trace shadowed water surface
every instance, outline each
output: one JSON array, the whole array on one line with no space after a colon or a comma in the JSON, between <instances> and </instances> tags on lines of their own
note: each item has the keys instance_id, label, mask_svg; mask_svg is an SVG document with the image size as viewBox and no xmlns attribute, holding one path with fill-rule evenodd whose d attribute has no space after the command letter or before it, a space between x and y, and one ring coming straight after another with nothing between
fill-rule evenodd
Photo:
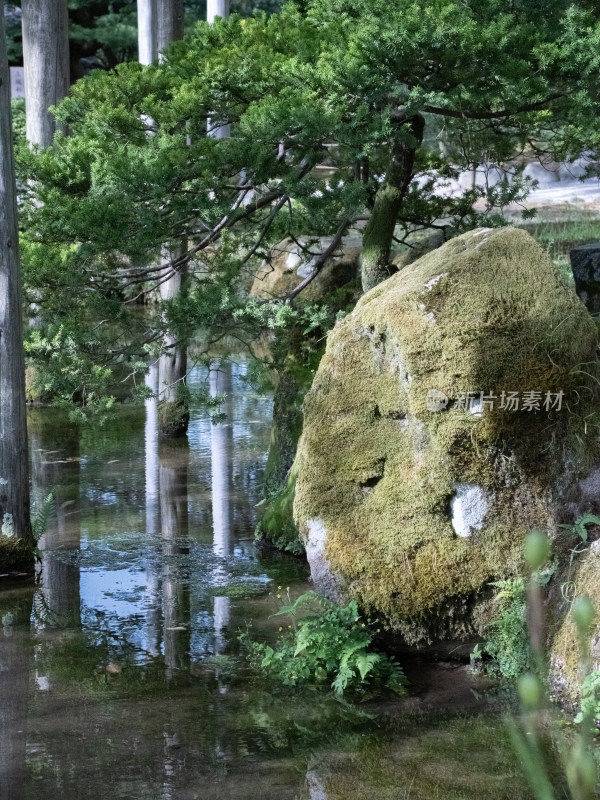
<instances>
[{"instance_id":1,"label":"shadowed water surface","mask_svg":"<svg viewBox=\"0 0 600 800\"><path fill-rule=\"evenodd\" d=\"M293 558L261 556L254 547L253 535L270 432L271 399L256 394L245 381L244 363L210 374L195 370L191 384L209 381L213 395L226 393L226 423L214 426L204 411L193 412L187 443L158 443L155 404L120 408L117 420L100 432L76 431L53 409L32 410L29 418L34 495L39 501L52 490L58 506L41 544L42 562L36 583L1 588L0 600L0 800L127 800L294 799L475 797L514 800L528 797L500 718L490 711L463 666L413 664L412 697L359 706L341 703L317 689L291 694L264 686L249 674L237 636L251 621L256 636L276 639L279 620L269 618L276 608L270 590L290 584L295 595L307 588L305 566Z\"/></svg>"}]
</instances>

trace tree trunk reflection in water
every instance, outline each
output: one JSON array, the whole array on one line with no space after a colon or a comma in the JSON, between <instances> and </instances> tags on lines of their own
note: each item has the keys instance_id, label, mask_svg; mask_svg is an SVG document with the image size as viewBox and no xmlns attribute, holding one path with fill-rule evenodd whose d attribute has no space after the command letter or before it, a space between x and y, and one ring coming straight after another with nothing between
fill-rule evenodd
<instances>
[{"instance_id":1,"label":"tree trunk reflection in water","mask_svg":"<svg viewBox=\"0 0 600 800\"><path fill-rule=\"evenodd\" d=\"M145 379L146 386L154 393L145 402L145 532L151 537L157 536L160 532L159 475L157 401L159 369L158 362L152 363ZM160 578L151 560L147 565L145 573L146 580L145 603L146 608L145 635L145 647L154 658L160 654L161 629L160 610L161 606L160 593Z\"/></svg>"},{"instance_id":2,"label":"tree trunk reflection in water","mask_svg":"<svg viewBox=\"0 0 600 800\"><path fill-rule=\"evenodd\" d=\"M188 536L188 474L189 452L187 440L176 443L161 442L159 450L160 506L163 546L162 585L164 654L168 678L177 670L188 670L190 661L190 593L189 570L178 557L189 553Z\"/></svg>"},{"instance_id":3,"label":"tree trunk reflection in water","mask_svg":"<svg viewBox=\"0 0 600 800\"><path fill-rule=\"evenodd\" d=\"M25 800L26 758L26 743L29 683L33 659L33 650L31 645L23 640L24 632L29 624L32 607L32 593L27 593L24 597L22 591L11 600L11 592L7 590L0 603L0 795L3 800Z\"/></svg>"},{"instance_id":4,"label":"tree trunk reflection in water","mask_svg":"<svg viewBox=\"0 0 600 800\"><path fill-rule=\"evenodd\" d=\"M232 409L232 369L230 363L213 363L210 372L210 391L212 398L223 394L227 397L220 410L227 415L226 422L211 425L212 506L213 526L213 551L220 559L226 559L232 554L232 544L230 510L231 467L233 452L233 430L231 417ZM224 631L230 620L230 597L214 597L215 652L218 656L225 646ZM217 567L214 578L217 585L223 581L224 569Z\"/></svg>"},{"instance_id":5,"label":"tree trunk reflection in water","mask_svg":"<svg viewBox=\"0 0 600 800\"><path fill-rule=\"evenodd\" d=\"M177 670L188 670L191 628L189 573L178 557L190 551L187 540L189 534L188 513L188 481L189 447L186 439L159 441L157 395L159 375L159 364L152 364L145 383L153 391L153 397L145 401L145 487L146 533L151 537L160 535L162 541L160 566L151 559L146 566L146 588L145 647L151 655L158 656L161 651L161 639L168 678L172 677Z\"/></svg>"},{"instance_id":6,"label":"tree trunk reflection in water","mask_svg":"<svg viewBox=\"0 0 600 800\"><path fill-rule=\"evenodd\" d=\"M60 450L52 446L56 441L56 417L45 410L30 412L30 432L33 493L38 509L49 492L53 494L56 508L56 519L49 519L49 527L38 544L44 553L41 580L41 588L35 599L36 620L40 623L52 627L79 627L81 620L79 567L60 558L52 550L79 550L81 537L79 510L80 480L80 459L79 430L74 426L67 426L61 421Z\"/></svg>"}]
</instances>

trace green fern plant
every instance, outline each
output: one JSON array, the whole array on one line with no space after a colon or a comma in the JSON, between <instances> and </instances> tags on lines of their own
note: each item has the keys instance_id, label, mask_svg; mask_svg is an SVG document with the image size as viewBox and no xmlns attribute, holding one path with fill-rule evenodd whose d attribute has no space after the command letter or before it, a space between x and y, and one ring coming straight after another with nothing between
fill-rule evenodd
<instances>
[{"instance_id":1,"label":"green fern plant","mask_svg":"<svg viewBox=\"0 0 600 800\"><path fill-rule=\"evenodd\" d=\"M322 683L329 681L336 695L341 696L348 691L375 691L385 688L402 694L406 681L401 666L391 657L371 649L377 622L361 616L355 601L341 607L312 592L307 592L292 602L288 591L282 607L274 616L288 615L292 620L287 627L281 626L279 642L274 646L252 641L247 633L240 637L248 647L250 663L258 671L287 686L298 686L309 682ZM308 615L297 620L299 613Z\"/></svg>"},{"instance_id":2,"label":"green fern plant","mask_svg":"<svg viewBox=\"0 0 600 800\"><path fill-rule=\"evenodd\" d=\"M580 710L576 716L574 721L579 724L583 722L592 723L592 727L596 730L600 716L600 671L594 670L585 677L582 687L582 694Z\"/></svg>"},{"instance_id":3,"label":"green fern plant","mask_svg":"<svg viewBox=\"0 0 600 800\"><path fill-rule=\"evenodd\" d=\"M34 512L32 516L32 534L36 545L48 528L48 524L51 517L55 511L55 501L53 493L49 493L42 501L38 508L34 508Z\"/></svg>"},{"instance_id":4,"label":"green fern plant","mask_svg":"<svg viewBox=\"0 0 600 800\"><path fill-rule=\"evenodd\" d=\"M588 534L587 525L595 525L600 526L600 518L594 514L586 513L576 519L572 525L562 524L560 527L570 530L577 534L583 542L587 542Z\"/></svg>"}]
</instances>

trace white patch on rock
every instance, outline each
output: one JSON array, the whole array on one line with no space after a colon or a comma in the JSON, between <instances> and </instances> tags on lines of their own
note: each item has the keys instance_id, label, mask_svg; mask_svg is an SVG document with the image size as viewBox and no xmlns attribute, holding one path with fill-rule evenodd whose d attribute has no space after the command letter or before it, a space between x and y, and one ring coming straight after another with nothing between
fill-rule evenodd
<instances>
[{"instance_id":1,"label":"white patch on rock","mask_svg":"<svg viewBox=\"0 0 600 800\"><path fill-rule=\"evenodd\" d=\"M431 279L425 284L425 288L429 290L431 290L440 280L448 275L448 273L443 273Z\"/></svg>"},{"instance_id":2,"label":"white patch on rock","mask_svg":"<svg viewBox=\"0 0 600 800\"><path fill-rule=\"evenodd\" d=\"M323 779L315 769L311 769L306 774L306 779L310 800L329 800Z\"/></svg>"},{"instance_id":3,"label":"white patch on rock","mask_svg":"<svg viewBox=\"0 0 600 800\"><path fill-rule=\"evenodd\" d=\"M412 377L405 367L401 351L396 347L395 347L389 363L389 371L392 373L396 371L402 384L407 392L409 390L412 382Z\"/></svg>"},{"instance_id":4,"label":"white patch on rock","mask_svg":"<svg viewBox=\"0 0 600 800\"><path fill-rule=\"evenodd\" d=\"M470 537L472 529L480 531L483 526L483 520L488 510L489 505L482 487L466 484L455 484L456 495L451 502L452 525L457 535L461 537Z\"/></svg>"},{"instance_id":5,"label":"white patch on rock","mask_svg":"<svg viewBox=\"0 0 600 800\"><path fill-rule=\"evenodd\" d=\"M302 251L298 249L293 249L288 255L286 261L286 269L291 271L295 270L298 276L302 278L312 277L315 271L314 258L306 264Z\"/></svg>"},{"instance_id":6,"label":"white patch on rock","mask_svg":"<svg viewBox=\"0 0 600 800\"><path fill-rule=\"evenodd\" d=\"M488 239L487 234L493 230L492 228L484 228L474 233L474 237L484 235L484 237L481 242L480 242L476 245L475 249L477 249L485 243Z\"/></svg>"},{"instance_id":7,"label":"white patch on rock","mask_svg":"<svg viewBox=\"0 0 600 800\"><path fill-rule=\"evenodd\" d=\"M14 537L15 535L13 515L9 513L5 513L4 516L1 531L2 535L8 537Z\"/></svg>"},{"instance_id":8,"label":"white patch on rock","mask_svg":"<svg viewBox=\"0 0 600 800\"><path fill-rule=\"evenodd\" d=\"M435 322L435 317L433 312L428 312L424 315L429 319L430 322ZM420 303L419 305L418 303L418 308L421 312L425 312L426 308L425 304Z\"/></svg>"},{"instance_id":9,"label":"white patch on rock","mask_svg":"<svg viewBox=\"0 0 600 800\"><path fill-rule=\"evenodd\" d=\"M340 601L342 597L339 578L331 569L325 550L325 546L327 538L327 530L322 519L318 518L313 518L306 521L308 529L308 538L306 544L306 554L311 570L311 577L316 590L330 599Z\"/></svg>"}]
</instances>

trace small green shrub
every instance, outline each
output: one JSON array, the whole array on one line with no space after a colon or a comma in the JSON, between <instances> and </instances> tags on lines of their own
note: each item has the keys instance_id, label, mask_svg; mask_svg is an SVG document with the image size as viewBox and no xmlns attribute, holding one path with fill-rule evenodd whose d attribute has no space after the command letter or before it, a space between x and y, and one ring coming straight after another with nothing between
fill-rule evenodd
<instances>
[{"instance_id":1,"label":"small green shrub","mask_svg":"<svg viewBox=\"0 0 600 800\"><path fill-rule=\"evenodd\" d=\"M361 616L354 600L343 608L312 592L307 592L292 603L288 591L287 602L276 615L291 615L292 625L280 627L280 639L275 647L250 640L248 634L241 635L248 647L250 662L257 671L287 686L297 686L311 682L323 683L329 680L335 693L340 697L347 691L362 691L386 688L399 693L403 692L405 678L401 667L393 658L371 649L376 622ZM296 620L298 614L307 612L308 616Z\"/></svg>"},{"instance_id":2,"label":"small green shrub","mask_svg":"<svg viewBox=\"0 0 600 800\"><path fill-rule=\"evenodd\" d=\"M527 596L525 582L522 577L501 581L491 584L499 589L496 599L499 604L499 615L489 627L487 639L481 651L491 659L486 664L486 671L510 680L516 679L532 667L532 652L527 627Z\"/></svg>"},{"instance_id":3,"label":"small green shrub","mask_svg":"<svg viewBox=\"0 0 600 800\"><path fill-rule=\"evenodd\" d=\"M596 723L600 718L600 671L592 671L585 677L582 688L582 694L580 710L576 716L574 722L579 723L587 720Z\"/></svg>"},{"instance_id":4,"label":"small green shrub","mask_svg":"<svg viewBox=\"0 0 600 800\"><path fill-rule=\"evenodd\" d=\"M587 525L591 525L600 526L600 519L598 516L588 513L586 513L576 519L573 525L560 525L559 527L571 530L579 536L583 542L587 542L588 534Z\"/></svg>"}]
</instances>

